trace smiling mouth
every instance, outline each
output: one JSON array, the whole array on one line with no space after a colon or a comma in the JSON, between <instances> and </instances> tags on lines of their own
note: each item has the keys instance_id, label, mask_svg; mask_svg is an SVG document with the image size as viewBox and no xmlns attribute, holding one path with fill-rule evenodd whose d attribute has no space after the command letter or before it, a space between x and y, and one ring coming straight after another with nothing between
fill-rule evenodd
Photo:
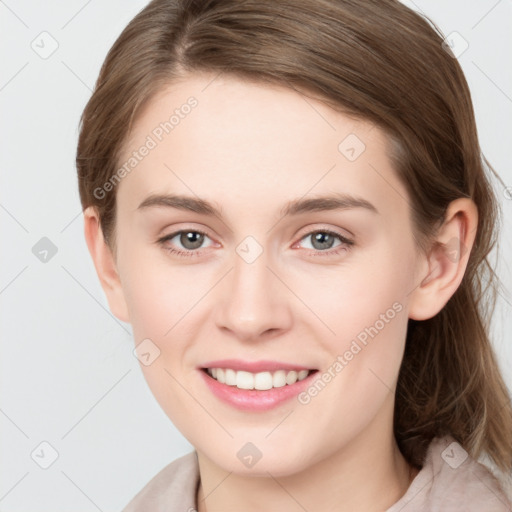
<instances>
[{"instance_id":1,"label":"smiling mouth","mask_svg":"<svg viewBox=\"0 0 512 512\"><path fill-rule=\"evenodd\" d=\"M307 378L318 370L288 370L266 371L255 373L244 371L239 371L227 368L202 368L203 371L219 383L245 390L258 390L263 391L292 385Z\"/></svg>"}]
</instances>

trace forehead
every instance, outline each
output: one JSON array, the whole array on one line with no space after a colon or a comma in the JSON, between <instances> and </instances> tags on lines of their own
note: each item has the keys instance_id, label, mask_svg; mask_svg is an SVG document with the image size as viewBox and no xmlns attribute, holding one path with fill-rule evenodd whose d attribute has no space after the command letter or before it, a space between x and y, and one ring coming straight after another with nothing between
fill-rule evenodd
<instances>
[{"instance_id":1,"label":"forehead","mask_svg":"<svg viewBox=\"0 0 512 512\"><path fill-rule=\"evenodd\" d=\"M132 203L152 193L186 192L216 200L213 196L221 191L237 196L247 204L264 192L267 202L282 195L297 196L335 190L369 197L390 195L396 201L400 185L387 157L387 139L380 129L368 121L354 119L332 109L320 101L291 88L245 81L230 77L199 74L187 77L160 90L139 115L122 151L120 166L132 160L133 166L118 186L118 194L128 197ZM150 148L143 157L133 155L144 147Z\"/></svg>"}]
</instances>

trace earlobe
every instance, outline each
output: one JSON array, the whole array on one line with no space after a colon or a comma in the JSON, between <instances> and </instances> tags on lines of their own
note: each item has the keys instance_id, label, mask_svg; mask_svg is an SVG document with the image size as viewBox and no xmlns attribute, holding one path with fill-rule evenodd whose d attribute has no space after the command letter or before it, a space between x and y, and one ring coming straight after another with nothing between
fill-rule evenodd
<instances>
[{"instance_id":1,"label":"earlobe","mask_svg":"<svg viewBox=\"0 0 512 512\"><path fill-rule=\"evenodd\" d=\"M420 283L412 293L409 305L409 318L416 320L425 320L433 317L443 308L458 288L463 278L475 238L478 222L478 212L474 202L466 198L461 198L450 203L446 213L445 220L439 229L423 264L423 273Z\"/></svg>"},{"instance_id":2,"label":"earlobe","mask_svg":"<svg viewBox=\"0 0 512 512\"><path fill-rule=\"evenodd\" d=\"M87 245L93 261L100 282L107 299L112 314L124 322L129 322L129 317L126 303L116 263L113 255L111 249L105 241L99 220L99 216L97 210L93 207L89 207L84 210L84 233Z\"/></svg>"}]
</instances>

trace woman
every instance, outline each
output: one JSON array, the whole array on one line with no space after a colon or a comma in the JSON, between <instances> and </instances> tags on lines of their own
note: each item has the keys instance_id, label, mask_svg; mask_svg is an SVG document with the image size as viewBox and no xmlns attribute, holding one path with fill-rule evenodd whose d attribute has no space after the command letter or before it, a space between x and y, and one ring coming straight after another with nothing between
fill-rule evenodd
<instances>
[{"instance_id":1,"label":"woman","mask_svg":"<svg viewBox=\"0 0 512 512\"><path fill-rule=\"evenodd\" d=\"M155 0L133 19L110 50L82 119L77 162L86 240L113 314L133 327L137 355L149 387L166 413L196 450L169 465L141 490L125 510L286 510L345 511L510 510L511 504L498 479L477 459L486 454L503 473L512 469L512 413L509 394L498 369L486 329L490 302L485 293L494 276L486 258L495 241L496 202L483 166L469 90L459 64L437 30L420 16L396 1L203 1Z\"/></svg>"}]
</instances>

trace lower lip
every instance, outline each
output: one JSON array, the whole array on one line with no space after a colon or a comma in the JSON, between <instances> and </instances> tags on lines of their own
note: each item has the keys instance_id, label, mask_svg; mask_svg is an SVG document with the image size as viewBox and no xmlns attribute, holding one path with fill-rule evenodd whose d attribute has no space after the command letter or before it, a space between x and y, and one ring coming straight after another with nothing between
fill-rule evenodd
<instances>
[{"instance_id":1,"label":"lower lip","mask_svg":"<svg viewBox=\"0 0 512 512\"><path fill-rule=\"evenodd\" d=\"M306 378L293 384L267 390L248 390L240 389L235 386L226 385L219 382L202 370L199 370L205 382L213 394L222 401L241 410L248 411L265 411L275 408L299 394L310 384L312 379L317 372L310 373Z\"/></svg>"}]
</instances>

